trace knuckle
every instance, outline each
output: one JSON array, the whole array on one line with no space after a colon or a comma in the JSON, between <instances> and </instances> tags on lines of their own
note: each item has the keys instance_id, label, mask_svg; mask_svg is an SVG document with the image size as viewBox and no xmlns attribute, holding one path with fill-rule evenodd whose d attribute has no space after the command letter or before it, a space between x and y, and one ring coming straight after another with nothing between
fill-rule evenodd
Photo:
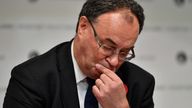
<instances>
[{"instance_id":1,"label":"knuckle","mask_svg":"<svg viewBox=\"0 0 192 108\"><path fill-rule=\"evenodd\" d=\"M100 77L100 79L104 79L105 78L105 74L101 74Z\"/></svg>"}]
</instances>

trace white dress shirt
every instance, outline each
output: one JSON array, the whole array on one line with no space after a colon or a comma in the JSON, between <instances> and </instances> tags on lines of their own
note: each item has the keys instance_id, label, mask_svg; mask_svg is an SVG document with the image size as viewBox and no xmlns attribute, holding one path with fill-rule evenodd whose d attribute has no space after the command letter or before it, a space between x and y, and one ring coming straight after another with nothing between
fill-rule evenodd
<instances>
[{"instance_id":1,"label":"white dress shirt","mask_svg":"<svg viewBox=\"0 0 192 108\"><path fill-rule=\"evenodd\" d=\"M84 74L83 73L80 69L78 65L74 56L74 53L73 48L74 42L72 42L71 51L72 59L74 68L76 81L77 87L78 95L80 106L80 108L84 108L84 102L86 93L88 86L87 82L86 81L86 77L88 77ZM99 107L100 108L101 108L100 104Z\"/></svg>"}]
</instances>

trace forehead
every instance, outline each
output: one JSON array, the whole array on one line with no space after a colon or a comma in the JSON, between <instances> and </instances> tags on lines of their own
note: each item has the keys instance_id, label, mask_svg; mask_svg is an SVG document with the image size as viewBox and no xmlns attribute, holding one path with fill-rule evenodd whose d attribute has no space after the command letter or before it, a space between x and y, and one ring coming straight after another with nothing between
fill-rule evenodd
<instances>
[{"instance_id":1,"label":"forehead","mask_svg":"<svg viewBox=\"0 0 192 108\"><path fill-rule=\"evenodd\" d=\"M135 22L134 21L135 19L137 22L137 19L135 15L128 9L127 8L123 8L121 9L109 12L102 14L96 18L96 21L100 21L105 20L109 21L114 19L117 18L118 20L122 20L126 22L131 24Z\"/></svg>"},{"instance_id":2,"label":"forehead","mask_svg":"<svg viewBox=\"0 0 192 108\"><path fill-rule=\"evenodd\" d=\"M115 12L110 12L100 15L97 19L95 24L97 29L98 35L102 36L100 37L104 39L105 39L109 38L114 41L117 45L128 46L133 46L133 45L135 42L139 33L139 26L137 18L128 10L126 9L122 9L124 10L113 11Z\"/></svg>"}]
</instances>

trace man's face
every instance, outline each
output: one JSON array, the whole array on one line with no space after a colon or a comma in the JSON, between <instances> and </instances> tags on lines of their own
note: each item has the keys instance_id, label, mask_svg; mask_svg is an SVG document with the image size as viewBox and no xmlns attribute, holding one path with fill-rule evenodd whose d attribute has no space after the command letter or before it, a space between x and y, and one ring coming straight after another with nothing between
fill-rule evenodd
<instances>
[{"instance_id":1,"label":"man's face","mask_svg":"<svg viewBox=\"0 0 192 108\"><path fill-rule=\"evenodd\" d=\"M133 47L135 43L139 33L139 26L137 18L129 11L125 9L123 9L118 11L106 13L101 15L97 18L95 22L89 22L89 20L84 16L80 18L77 36L76 36L74 44L74 49L75 57L80 68L83 72L86 75L90 77L95 79L99 77L101 73L101 72L97 71L95 67L96 64L100 64L114 72L119 68L124 61L119 59L120 57L120 53L124 51L126 51ZM101 45L104 45L111 50L114 50L115 53L109 56L106 56L106 52L102 49ZM94 28L97 35L96 37L94 33L94 32Z\"/></svg>"}]
</instances>

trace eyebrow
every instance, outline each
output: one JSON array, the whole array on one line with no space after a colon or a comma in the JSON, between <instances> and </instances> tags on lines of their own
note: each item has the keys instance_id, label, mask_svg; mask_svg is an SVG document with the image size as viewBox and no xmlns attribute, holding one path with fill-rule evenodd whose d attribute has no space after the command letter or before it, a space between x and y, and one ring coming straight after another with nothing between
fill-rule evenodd
<instances>
[{"instance_id":1,"label":"eyebrow","mask_svg":"<svg viewBox=\"0 0 192 108\"><path fill-rule=\"evenodd\" d=\"M109 42L109 43L115 45L113 46L117 46L117 45L112 39L108 38L105 40Z\"/></svg>"},{"instance_id":2,"label":"eyebrow","mask_svg":"<svg viewBox=\"0 0 192 108\"><path fill-rule=\"evenodd\" d=\"M114 45L114 47L118 46L112 39L108 38L107 37L106 42L108 42L110 44ZM128 48L124 48L121 50L130 50L135 47L133 46Z\"/></svg>"}]
</instances>

